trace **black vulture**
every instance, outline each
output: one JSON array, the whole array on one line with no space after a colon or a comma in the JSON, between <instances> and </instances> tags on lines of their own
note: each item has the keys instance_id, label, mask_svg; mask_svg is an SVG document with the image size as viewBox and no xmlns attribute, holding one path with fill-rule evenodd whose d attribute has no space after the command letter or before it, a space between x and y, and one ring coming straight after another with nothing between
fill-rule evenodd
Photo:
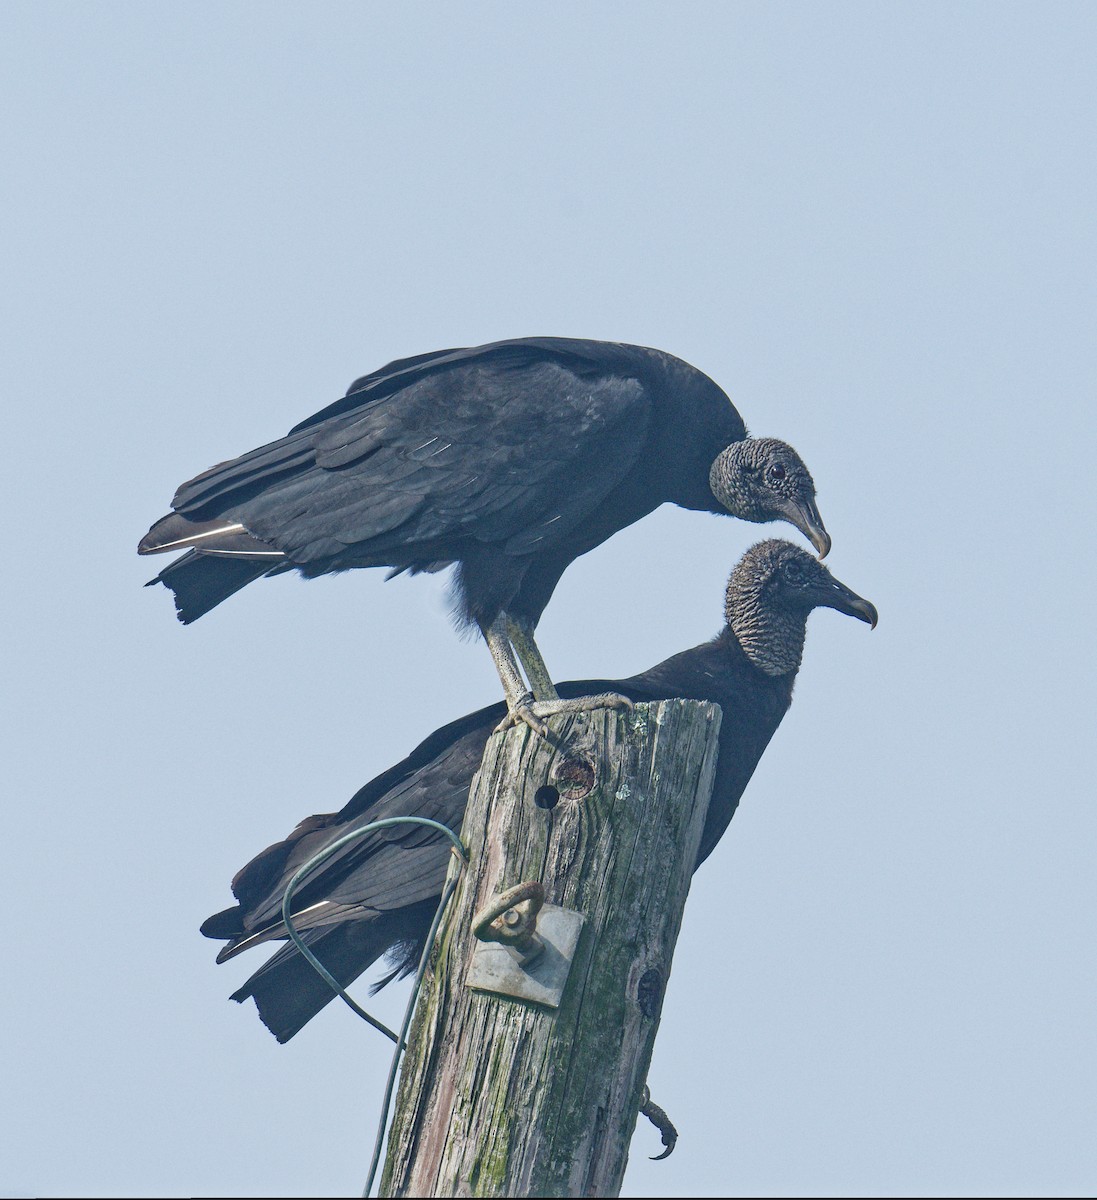
<instances>
[{"instance_id":1,"label":"black vulture","mask_svg":"<svg viewBox=\"0 0 1097 1200\"><path fill-rule=\"evenodd\" d=\"M569 698L611 690L636 701L683 697L716 702L723 710L715 783L695 867L708 857L728 826L749 779L790 704L805 639L807 616L814 607L830 607L876 626L876 608L837 581L821 563L788 542L770 539L749 549L732 574L726 590L726 625L713 640L678 654L647 671L625 680L594 680L560 684L560 693ZM294 903L295 922L307 944L344 987L384 954L393 969L374 989L415 968L445 881L450 843L436 831L410 826L376 831L342 848L302 882ZM207 937L229 940L216 959L223 961L259 943L286 937L280 906L289 878L311 857L343 835L381 818L410 815L432 818L459 833L472 779L479 767L487 739L505 709L499 703L466 716L436 731L400 762L362 787L339 813L309 816L287 838L263 851L237 874L231 886L238 904L207 919L201 928ZM292 944L285 945L232 996L239 1002L253 996L265 1025L284 1043L335 995Z\"/></svg>"},{"instance_id":2,"label":"black vulture","mask_svg":"<svg viewBox=\"0 0 1097 1200\"><path fill-rule=\"evenodd\" d=\"M502 679L509 712L540 729L539 714L597 703L559 700L532 633L562 573L572 561L664 503L756 521L787 520L801 530L824 557L831 543L818 512L812 478L794 449L772 438L752 438L728 396L702 372L667 353L632 345L564 338L527 338L400 359L353 382L346 396L296 426L287 436L204 472L177 489L171 513L156 523L138 545L140 554L187 551L156 577L174 592L179 620L189 624L247 584L263 576L295 569L307 577L358 567L388 566L392 573L434 571L456 563L457 619L481 629Z\"/></svg>"}]
</instances>

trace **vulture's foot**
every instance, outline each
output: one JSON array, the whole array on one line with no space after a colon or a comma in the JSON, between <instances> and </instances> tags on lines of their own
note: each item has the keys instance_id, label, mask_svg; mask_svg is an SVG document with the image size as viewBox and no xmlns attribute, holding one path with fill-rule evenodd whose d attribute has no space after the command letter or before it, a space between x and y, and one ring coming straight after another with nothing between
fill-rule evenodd
<instances>
[{"instance_id":1,"label":"vulture's foot","mask_svg":"<svg viewBox=\"0 0 1097 1200\"><path fill-rule=\"evenodd\" d=\"M524 697L496 727L496 732L504 731L523 721L540 736L546 736L547 728L544 723L545 718L561 714L585 712L601 708L614 708L631 711L635 706L630 699L618 693L604 693L599 695L539 701Z\"/></svg>"},{"instance_id":2,"label":"vulture's foot","mask_svg":"<svg viewBox=\"0 0 1097 1200\"><path fill-rule=\"evenodd\" d=\"M508 705L509 710L507 714L495 728L493 732L503 732L523 722L535 733L542 738L547 737L547 727L535 712L543 706L535 701L532 693L527 692L513 705Z\"/></svg>"},{"instance_id":3,"label":"vulture's foot","mask_svg":"<svg viewBox=\"0 0 1097 1200\"><path fill-rule=\"evenodd\" d=\"M658 1155L648 1157L652 1160L657 1161L667 1158L674 1151L678 1137L678 1132L664 1110L652 1101L649 1088L645 1083L640 1112L653 1124L660 1134L664 1150Z\"/></svg>"}]
</instances>

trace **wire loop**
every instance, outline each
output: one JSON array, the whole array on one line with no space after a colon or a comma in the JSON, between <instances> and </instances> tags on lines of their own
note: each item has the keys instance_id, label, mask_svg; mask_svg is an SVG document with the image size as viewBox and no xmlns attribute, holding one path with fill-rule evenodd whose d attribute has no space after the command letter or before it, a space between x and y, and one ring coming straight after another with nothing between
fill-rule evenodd
<instances>
[{"instance_id":1,"label":"wire loop","mask_svg":"<svg viewBox=\"0 0 1097 1200\"><path fill-rule=\"evenodd\" d=\"M363 1193L367 1198L370 1194L379 1164L387 1125L389 1109L402 1051L406 1048L406 1039L437 930L446 907L468 862L468 853L457 835L445 825L427 818L409 816L388 818L369 823L339 838L306 861L291 878L284 893L282 903L282 918L291 940L303 957L345 1003L360 1017L395 1043L369 1172ZM359 1006L306 945L293 923L291 912L292 899L304 878L344 846L376 830L401 824L415 824L430 827L445 835L451 842L460 866L456 875L446 883L425 943L409 1000L399 1034L394 1032Z\"/></svg>"}]
</instances>

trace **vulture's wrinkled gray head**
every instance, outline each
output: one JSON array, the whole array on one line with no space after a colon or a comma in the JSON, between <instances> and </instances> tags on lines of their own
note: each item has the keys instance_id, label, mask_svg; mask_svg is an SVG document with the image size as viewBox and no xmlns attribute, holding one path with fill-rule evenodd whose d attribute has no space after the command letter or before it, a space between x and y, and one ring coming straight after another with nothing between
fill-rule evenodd
<instances>
[{"instance_id":1,"label":"vulture's wrinkled gray head","mask_svg":"<svg viewBox=\"0 0 1097 1200\"><path fill-rule=\"evenodd\" d=\"M794 525L810 540L822 559L832 546L816 505L814 483L809 471L795 450L785 442L770 438L748 438L727 447L713 462L710 472L710 488L715 498L731 515L753 522L784 520Z\"/></svg>"},{"instance_id":2,"label":"vulture's wrinkled gray head","mask_svg":"<svg viewBox=\"0 0 1097 1200\"><path fill-rule=\"evenodd\" d=\"M773 538L750 547L730 576L726 593L725 618L746 654L759 669L774 677L798 670L802 656L808 615L815 607L829 607L875 626L879 617L874 606L834 578L830 571L806 551L786 541Z\"/></svg>"}]
</instances>

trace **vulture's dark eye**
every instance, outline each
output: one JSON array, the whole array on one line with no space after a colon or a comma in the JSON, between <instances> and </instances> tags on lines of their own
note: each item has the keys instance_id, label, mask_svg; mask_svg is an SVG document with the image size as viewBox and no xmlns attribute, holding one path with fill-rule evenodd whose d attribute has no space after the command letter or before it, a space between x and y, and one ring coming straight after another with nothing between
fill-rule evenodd
<instances>
[{"instance_id":1,"label":"vulture's dark eye","mask_svg":"<svg viewBox=\"0 0 1097 1200\"><path fill-rule=\"evenodd\" d=\"M772 483L778 483L782 481L786 478L786 469L783 464L775 463L768 468L767 474L768 480Z\"/></svg>"},{"instance_id":2,"label":"vulture's dark eye","mask_svg":"<svg viewBox=\"0 0 1097 1200\"><path fill-rule=\"evenodd\" d=\"M788 561L783 564L782 571L784 578L788 583L799 586L805 582L804 571L800 564L794 561Z\"/></svg>"}]
</instances>

